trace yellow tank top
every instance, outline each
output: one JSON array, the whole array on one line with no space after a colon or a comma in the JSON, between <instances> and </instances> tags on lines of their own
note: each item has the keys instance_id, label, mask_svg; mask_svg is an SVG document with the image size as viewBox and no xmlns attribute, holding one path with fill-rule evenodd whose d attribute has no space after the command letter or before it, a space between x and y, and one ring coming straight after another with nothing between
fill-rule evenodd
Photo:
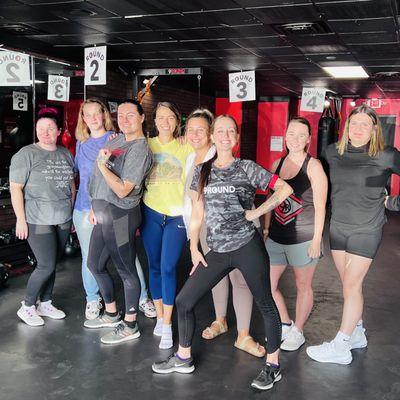
<instances>
[{"instance_id":1,"label":"yellow tank top","mask_svg":"<svg viewBox=\"0 0 400 400\"><path fill-rule=\"evenodd\" d=\"M184 184L185 180L185 170L186 160L188 156L193 150L189 144L179 144L175 139L165 145L160 142L158 137L148 139L149 147L153 154L154 164L146 182L146 189L143 200L146 205L157 212L170 216L183 215Z\"/></svg>"}]
</instances>

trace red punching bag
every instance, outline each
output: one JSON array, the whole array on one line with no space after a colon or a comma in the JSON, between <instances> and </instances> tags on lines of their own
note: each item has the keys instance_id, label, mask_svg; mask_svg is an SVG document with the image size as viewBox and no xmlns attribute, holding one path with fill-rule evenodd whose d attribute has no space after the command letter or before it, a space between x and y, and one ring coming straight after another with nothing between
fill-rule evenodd
<instances>
[{"instance_id":1,"label":"red punching bag","mask_svg":"<svg viewBox=\"0 0 400 400\"><path fill-rule=\"evenodd\" d=\"M68 148L70 145L72 141L72 138L68 130L68 128L65 128L62 133L61 136L61 141L64 147Z\"/></svg>"}]
</instances>

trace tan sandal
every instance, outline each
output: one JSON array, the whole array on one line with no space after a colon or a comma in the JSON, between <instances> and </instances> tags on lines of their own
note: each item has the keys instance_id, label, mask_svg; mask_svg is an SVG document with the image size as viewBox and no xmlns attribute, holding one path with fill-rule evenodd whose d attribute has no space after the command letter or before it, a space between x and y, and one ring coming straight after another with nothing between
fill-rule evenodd
<instances>
[{"instance_id":1,"label":"tan sandal","mask_svg":"<svg viewBox=\"0 0 400 400\"><path fill-rule=\"evenodd\" d=\"M213 339L218 336L222 334L227 332L228 328L222 323L216 320L212 322L210 326L203 330L202 335L203 338L209 340Z\"/></svg>"},{"instance_id":2,"label":"tan sandal","mask_svg":"<svg viewBox=\"0 0 400 400\"><path fill-rule=\"evenodd\" d=\"M265 356L265 348L259 344L260 343L254 341L254 339L250 336L246 336L240 340L240 342L236 341L234 345L235 347L252 355L256 357L261 357ZM255 344L248 343L251 340Z\"/></svg>"}]
</instances>

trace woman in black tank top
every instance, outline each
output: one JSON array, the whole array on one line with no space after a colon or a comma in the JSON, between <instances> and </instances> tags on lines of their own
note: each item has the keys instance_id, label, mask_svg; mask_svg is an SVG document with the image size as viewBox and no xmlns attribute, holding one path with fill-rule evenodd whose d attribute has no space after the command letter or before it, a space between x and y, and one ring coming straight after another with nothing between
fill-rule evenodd
<instances>
[{"instance_id":1,"label":"woman in black tank top","mask_svg":"<svg viewBox=\"0 0 400 400\"><path fill-rule=\"evenodd\" d=\"M311 311L313 304L313 298L312 281L317 262L321 255L321 245L325 214L327 191L327 178L319 161L311 157L307 152L311 137L310 123L304 118L296 117L289 122L285 138L287 154L274 163L271 170L288 183L293 189L294 193L270 213L265 216L264 236L271 263L270 271L272 294L279 310L282 323L282 340L281 349L288 351L297 350L305 341L303 333L303 327ZM295 323L291 320L287 310L284 298L278 288L279 280L288 265L293 265L297 291Z\"/></svg>"}]
</instances>

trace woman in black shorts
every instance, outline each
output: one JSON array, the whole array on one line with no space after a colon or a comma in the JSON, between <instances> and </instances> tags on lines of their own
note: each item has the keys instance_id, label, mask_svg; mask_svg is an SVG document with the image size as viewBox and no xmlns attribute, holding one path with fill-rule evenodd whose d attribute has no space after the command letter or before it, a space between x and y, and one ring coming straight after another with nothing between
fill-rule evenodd
<instances>
[{"instance_id":1,"label":"woman in black shorts","mask_svg":"<svg viewBox=\"0 0 400 400\"><path fill-rule=\"evenodd\" d=\"M193 267L190 277L176 299L179 330L179 350L162 362L153 363L153 372L165 374L174 372L189 373L194 372L194 364L191 355L191 346L195 326L193 309L197 302L226 275L236 267L240 270L263 316L266 336L268 338L266 363L259 375L252 383L253 387L263 390L270 389L281 377L278 358L281 338L281 324L279 314L271 293L269 273L269 259L262 240L252 221L274 208L290 195L292 190L288 184L250 160L235 159L231 152L237 142L238 130L235 120L229 115L222 115L215 119L211 129L212 133L211 137L216 147L216 155L206 162L196 167L191 185L193 204L190 226L190 244ZM257 187L263 190L269 187L276 191L268 200L256 209L252 208ZM207 243L211 250L207 253L205 260L198 249L199 236L204 216L205 217L207 232Z\"/></svg>"},{"instance_id":2,"label":"woman in black shorts","mask_svg":"<svg viewBox=\"0 0 400 400\"><path fill-rule=\"evenodd\" d=\"M400 174L400 152L392 147L384 145L380 121L375 111L364 104L352 110L347 120L342 138L338 143L327 146L326 159L329 164L332 187L331 201L332 205L332 212L330 230L330 241L333 258L343 286L344 303L341 326L334 340L315 346L307 347L307 354L316 361L343 364L349 364L352 360L351 349L367 347L367 341L362 323L363 303L362 285L365 277L375 256L382 238L382 228L386 221L385 212L385 187L392 173Z\"/></svg>"}]
</instances>

